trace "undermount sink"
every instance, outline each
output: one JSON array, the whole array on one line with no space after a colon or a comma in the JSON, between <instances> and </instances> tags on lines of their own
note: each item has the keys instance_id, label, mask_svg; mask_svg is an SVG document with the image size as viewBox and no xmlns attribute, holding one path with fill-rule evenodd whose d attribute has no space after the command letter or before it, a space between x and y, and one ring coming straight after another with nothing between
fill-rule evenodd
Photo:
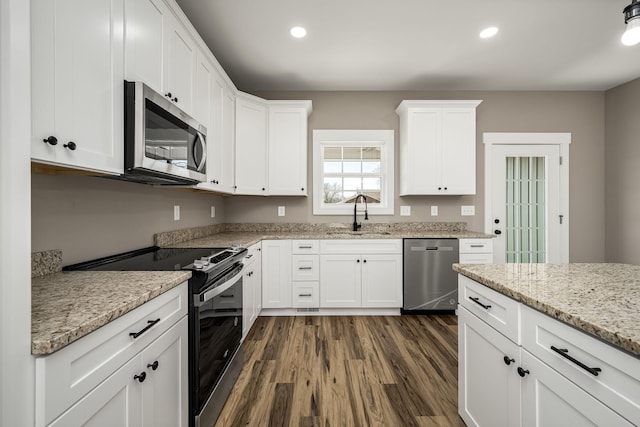
<instances>
[{"instance_id":1,"label":"undermount sink","mask_svg":"<svg viewBox=\"0 0 640 427\"><path fill-rule=\"evenodd\" d=\"M346 230L342 230L340 231L329 231L325 234L332 235L390 235L391 233L387 231L356 231Z\"/></svg>"}]
</instances>

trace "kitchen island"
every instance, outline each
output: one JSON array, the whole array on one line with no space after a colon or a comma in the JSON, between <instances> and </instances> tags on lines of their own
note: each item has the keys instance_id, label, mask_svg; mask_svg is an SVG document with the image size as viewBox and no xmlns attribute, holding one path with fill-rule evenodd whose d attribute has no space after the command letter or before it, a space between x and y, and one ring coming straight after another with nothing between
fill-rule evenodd
<instances>
[{"instance_id":1,"label":"kitchen island","mask_svg":"<svg viewBox=\"0 0 640 427\"><path fill-rule=\"evenodd\" d=\"M592 425L640 425L640 267L621 264L501 264L471 265L455 264L453 268L459 273L459 413L468 425Z\"/></svg>"}]
</instances>

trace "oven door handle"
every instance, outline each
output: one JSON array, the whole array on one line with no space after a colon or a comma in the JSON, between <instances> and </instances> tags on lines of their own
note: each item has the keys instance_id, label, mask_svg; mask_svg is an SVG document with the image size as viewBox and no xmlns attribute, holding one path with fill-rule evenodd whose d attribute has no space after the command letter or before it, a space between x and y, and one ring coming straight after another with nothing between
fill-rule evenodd
<instances>
[{"instance_id":1,"label":"oven door handle","mask_svg":"<svg viewBox=\"0 0 640 427\"><path fill-rule=\"evenodd\" d=\"M198 298L200 305L212 299L221 294L230 288L241 278L243 273L243 268L239 272L230 279L222 284L212 289L199 294Z\"/></svg>"}]
</instances>

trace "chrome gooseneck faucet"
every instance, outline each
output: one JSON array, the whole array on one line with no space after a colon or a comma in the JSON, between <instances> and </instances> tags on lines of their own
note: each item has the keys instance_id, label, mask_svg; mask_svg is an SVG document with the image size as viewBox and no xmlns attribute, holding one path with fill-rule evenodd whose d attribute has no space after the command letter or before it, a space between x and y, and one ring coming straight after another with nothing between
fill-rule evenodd
<instances>
[{"instance_id":1,"label":"chrome gooseneck faucet","mask_svg":"<svg viewBox=\"0 0 640 427\"><path fill-rule=\"evenodd\" d=\"M354 202L354 214L353 231L357 231L361 228L361 224L358 224L356 214L357 216L357 204L359 199L361 198L364 200L365 206L365 214L364 219L368 221L368 216L367 197L362 194L358 194L355 199Z\"/></svg>"}]
</instances>

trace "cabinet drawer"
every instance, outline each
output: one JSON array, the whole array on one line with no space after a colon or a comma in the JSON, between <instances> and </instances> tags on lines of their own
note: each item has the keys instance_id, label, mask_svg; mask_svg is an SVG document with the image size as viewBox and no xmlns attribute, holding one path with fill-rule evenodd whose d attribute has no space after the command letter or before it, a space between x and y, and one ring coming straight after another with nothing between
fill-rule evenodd
<instances>
[{"instance_id":1,"label":"cabinet drawer","mask_svg":"<svg viewBox=\"0 0 640 427\"><path fill-rule=\"evenodd\" d=\"M319 307L319 281L309 281L307 282L293 282L292 304L294 308L315 308Z\"/></svg>"},{"instance_id":2,"label":"cabinet drawer","mask_svg":"<svg viewBox=\"0 0 640 427\"><path fill-rule=\"evenodd\" d=\"M465 253L493 253L493 239L488 238L486 239L460 239L459 244L460 244L459 248L460 254Z\"/></svg>"},{"instance_id":3,"label":"cabinet drawer","mask_svg":"<svg viewBox=\"0 0 640 427\"><path fill-rule=\"evenodd\" d=\"M320 240L320 253L323 254L402 254L402 239L332 239L330 240Z\"/></svg>"},{"instance_id":4,"label":"cabinet drawer","mask_svg":"<svg viewBox=\"0 0 640 427\"><path fill-rule=\"evenodd\" d=\"M610 345L529 307L522 306L522 344L525 349L626 418L635 423L640 423L640 372L638 368L639 360ZM593 367L601 370L588 372Z\"/></svg>"},{"instance_id":5,"label":"cabinet drawer","mask_svg":"<svg viewBox=\"0 0 640 427\"><path fill-rule=\"evenodd\" d=\"M517 344L520 344L520 330L519 326L520 312L520 303L466 277L459 274L458 280L459 304L466 308L495 329Z\"/></svg>"},{"instance_id":6,"label":"cabinet drawer","mask_svg":"<svg viewBox=\"0 0 640 427\"><path fill-rule=\"evenodd\" d=\"M459 253L459 264L488 264L493 263L493 254L489 253Z\"/></svg>"},{"instance_id":7,"label":"cabinet drawer","mask_svg":"<svg viewBox=\"0 0 640 427\"><path fill-rule=\"evenodd\" d=\"M315 281L319 280L319 255L292 255L292 281Z\"/></svg>"},{"instance_id":8,"label":"cabinet drawer","mask_svg":"<svg viewBox=\"0 0 640 427\"><path fill-rule=\"evenodd\" d=\"M36 359L36 425L46 425L104 380L174 324L187 314L187 282L168 291L73 343L50 355ZM135 339L129 334L139 332L158 318L160 320Z\"/></svg>"},{"instance_id":9,"label":"cabinet drawer","mask_svg":"<svg viewBox=\"0 0 640 427\"><path fill-rule=\"evenodd\" d=\"M319 240L292 240L292 254L319 254Z\"/></svg>"}]
</instances>

